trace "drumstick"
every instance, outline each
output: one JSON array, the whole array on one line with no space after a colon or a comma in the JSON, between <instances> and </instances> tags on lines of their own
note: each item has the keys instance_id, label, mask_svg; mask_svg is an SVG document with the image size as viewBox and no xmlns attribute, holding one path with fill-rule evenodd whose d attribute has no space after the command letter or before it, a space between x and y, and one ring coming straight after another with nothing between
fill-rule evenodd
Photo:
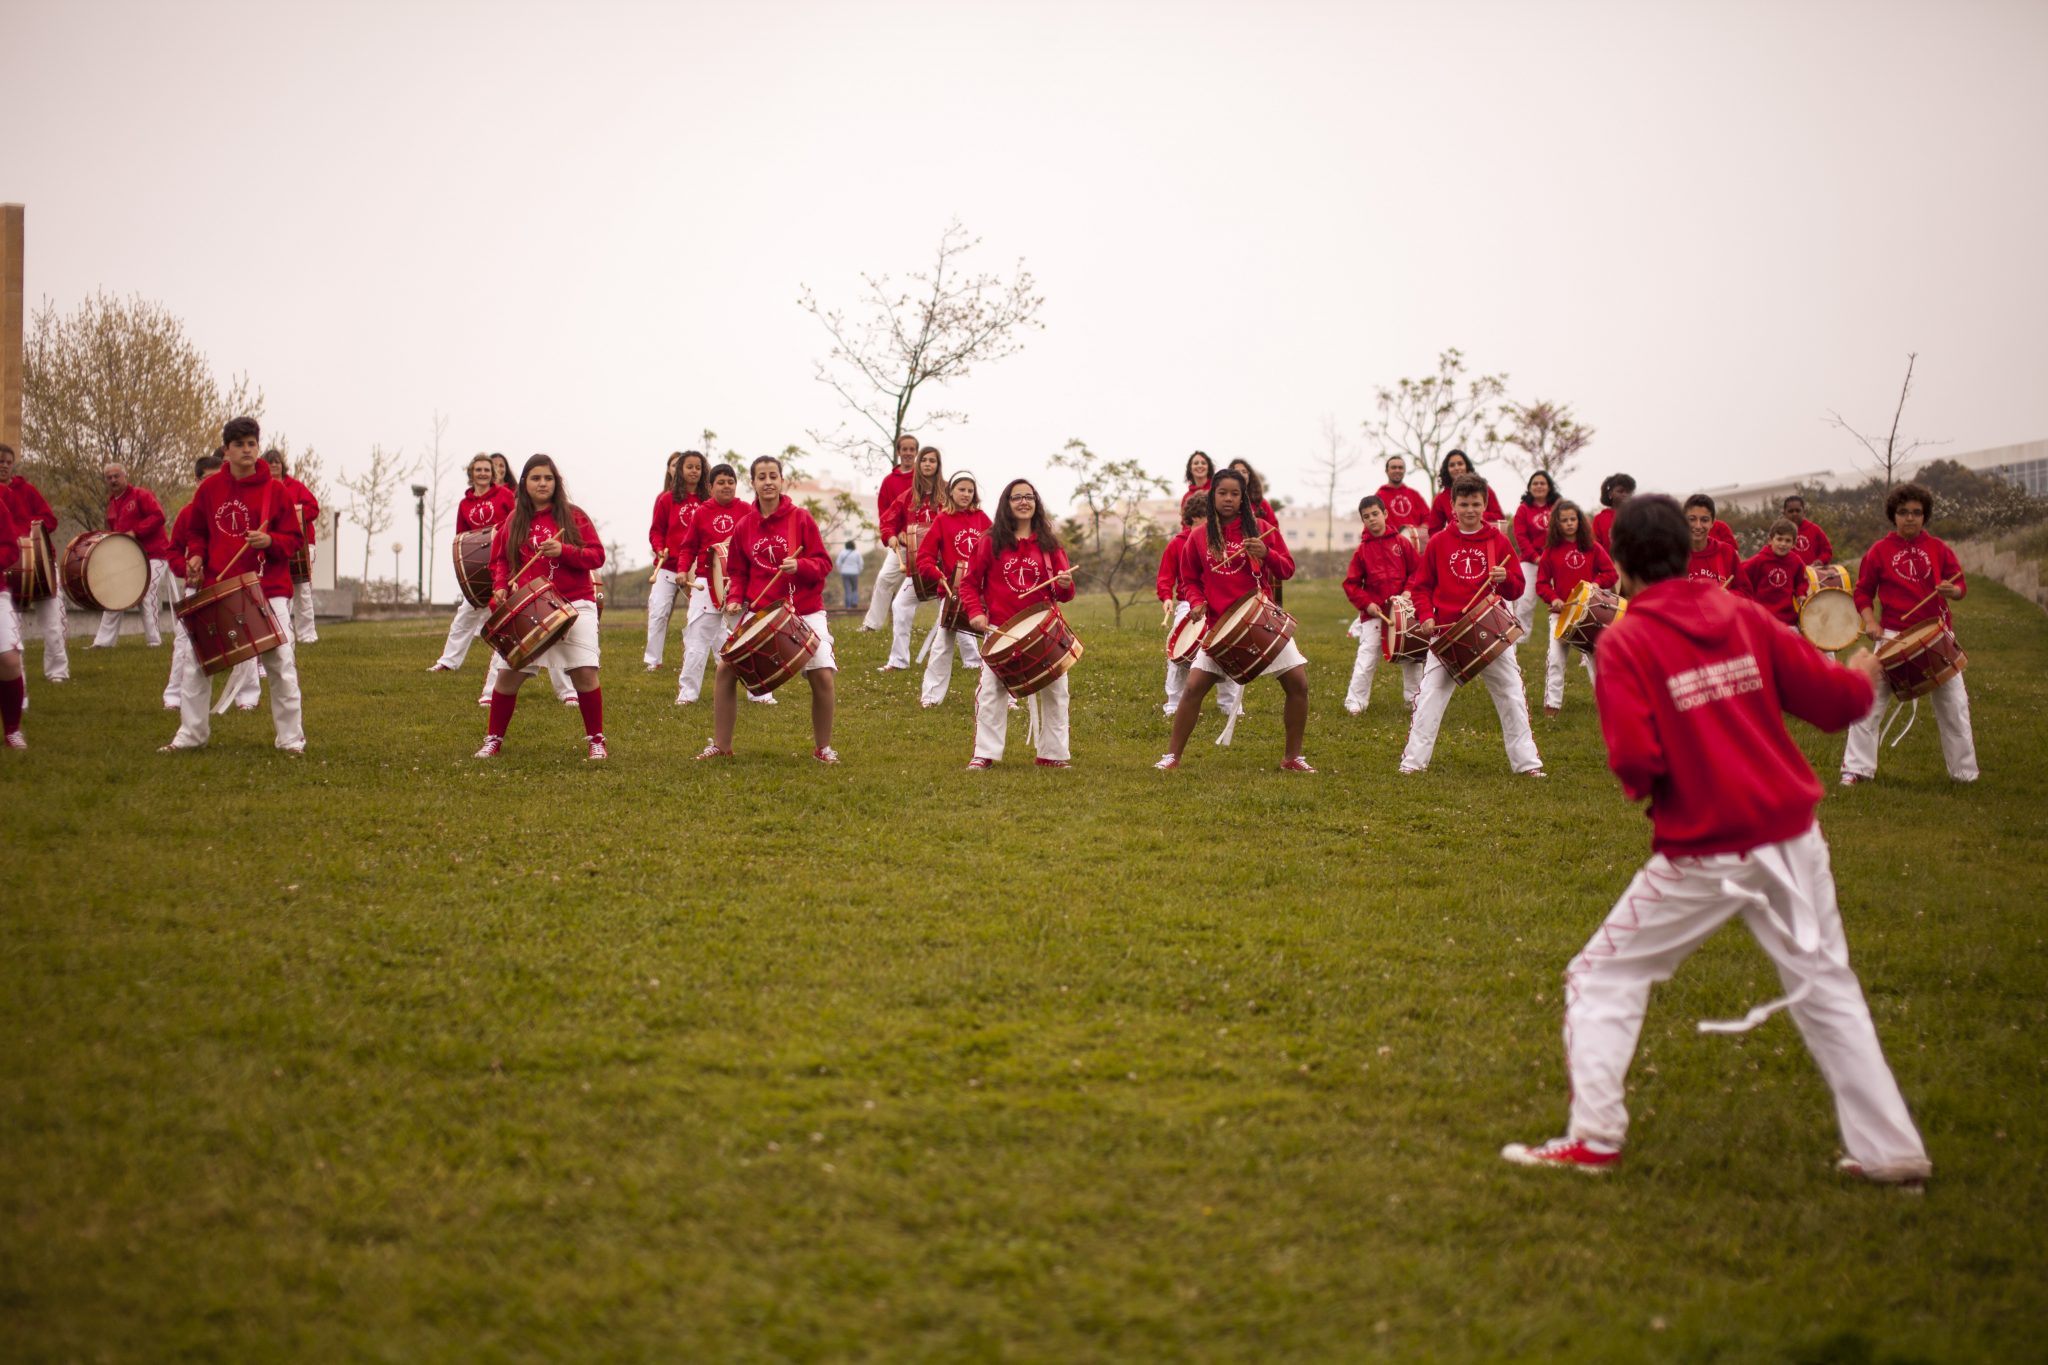
<instances>
[{"instance_id":1,"label":"drumstick","mask_svg":"<svg viewBox=\"0 0 2048 1365\"><path fill-rule=\"evenodd\" d=\"M1955 577L1938 584L1934 591L1930 592L1902 614L1902 618L1909 618L1939 594L1939 590L1941 586L1953 585L1961 580L1963 576L1960 572Z\"/></svg>"},{"instance_id":2,"label":"drumstick","mask_svg":"<svg viewBox=\"0 0 2048 1365\"><path fill-rule=\"evenodd\" d=\"M650 586L657 582L659 573L666 558L666 550L658 553L648 582Z\"/></svg>"},{"instance_id":3,"label":"drumstick","mask_svg":"<svg viewBox=\"0 0 2048 1365\"><path fill-rule=\"evenodd\" d=\"M748 607L748 613L751 614L758 609L761 601L765 600L768 593L780 579L790 572L786 567L779 567L776 571L764 585L761 592Z\"/></svg>"}]
</instances>

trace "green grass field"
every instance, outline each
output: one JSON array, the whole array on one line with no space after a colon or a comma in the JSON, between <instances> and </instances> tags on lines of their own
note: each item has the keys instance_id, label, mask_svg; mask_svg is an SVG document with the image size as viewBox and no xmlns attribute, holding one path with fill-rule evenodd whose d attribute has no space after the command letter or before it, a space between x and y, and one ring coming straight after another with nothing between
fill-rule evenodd
<instances>
[{"instance_id":1,"label":"green grass field","mask_svg":"<svg viewBox=\"0 0 2048 1365\"><path fill-rule=\"evenodd\" d=\"M220 719L209 751L159 757L175 719L157 708L167 650L77 654L69 687L33 684L27 754L0 753L7 824L0 1083L0 1354L17 1359L1485 1359L1866 1361L2040 1359L2048 1326L2047 1054L2048 618L1985 586L1960 608L1984 780L1950 785L1927 711L1869 788L1834 789L1841 739L1801 732L1830 789L1824 806L1855 963L1938 1172L1924 1199L1840 1182L1828 1095L1784 1016L1738 1040L1693 1031L1778 993L1764 956L1732 926L1656 994L1632 1081L1635 1122L1625 1166L1607 1179L1505 1166L1497 1148L1562 1130L1559 973L1647 852L1647 824L1606 775L1584 675L1574 671L1563 718L1536 722L1550 781L1511 777L1483 690L1456 699L1430 773L1396 780L1405 715L1389 672L1364 718L1338 705L1352 652L1334 583L1292 591L1315 688L1310 777L1278 773L1280 691L1260 683L1231 750L1204 724L1180 773L1161 775L1160 639L1145 608L1119 633L1099 599L1079 604L1073 770L1034 770L1016 723L1007 764L970 775L970 687L926 713L906 675L876 676L884 645L841 624L840 768L810 761L804 705L743 709L736 760L694 765L710 714L670 707L674 677L640 672L637 618L606 623L609 764L583 763L578 718L531 686L501 761L477 763L479 654L455 677L427 676L443 625L332 626L302 657L310 753L275 753L267 710Z\"/></svg>"}]
</instances>

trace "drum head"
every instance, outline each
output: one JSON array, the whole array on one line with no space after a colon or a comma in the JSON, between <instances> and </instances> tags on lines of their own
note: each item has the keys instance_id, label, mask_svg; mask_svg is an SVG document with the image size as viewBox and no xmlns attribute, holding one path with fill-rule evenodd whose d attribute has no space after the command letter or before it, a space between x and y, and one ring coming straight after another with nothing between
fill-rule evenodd
<instances>
[{"instance_id":1,"label":"drum head","mask_svg":"<svg viewBox=\"0 0 2048 1365\"><path fill-rule=\"evenodd\" d=\"M1043 620L1050 614L1050 608L1040 608L1003 624L1001 628L991 630L985 637L982 653L999 655L1015 647L1023 640L1034 634Z\"/></svg>"},{"instance_id":2,"label":"drum head","mask_svg":"<svg viewBox=\"0 0 2048 1365\"><path fill-rule=\"evenodd\" d=\"M1178 663L1190 662L1198 651L1202 632L1203 620L1189 614L1177 621L1168 635L1167 644L1168 658Z\"/></svg>"},{"instance_id":3,"label":"drum head","mask_svg":"<svg viewBox=\"0 0 2048 1365\"><path fill-rule=\"evenodd\" d=\"M766 636L773 633L780 623L780 608L757 613L752 617L742 622L727 645L727 650L736 654L757 647Z\"/></svg>"},{"instance_id":4,"label":"drum head","mask_svg":"<svg viewBox=\"0 0 2048 1365\"><path fill-rule=\"evenodd\" d=\"M1848 593L1837 589L1824 589L1809 597L1799 608L1799 631L1819 648L1830 651L1843 649L1854 643L1861 632L1861 620L1853 599Z\"/></svg>"},{"instance_id":5,"label":"drum head","mask_svg":"<svg viewBox=\"0 0 2048 1365\"><path fill-rule=\"evenodd\" d=\"M147 590L149 575L148 560L138 541L124 534L113 534L106 537L94 546L87 560L85 572L86 583L94 598L107 610L123 611L139 603Z\"/></svg>"},{"instance_id":6,"label":"drum head","mask_svg":"<svg viewBox=\"0 0 2048 1365\"><path fill-rule=\"evenodd\" d=\"M1258 593L1253 593L1238 603L1216 622L1212 638L1220 638L1243 624L1247 618L1260 609L1264 600Z\"/></svg>"}]
</instances>

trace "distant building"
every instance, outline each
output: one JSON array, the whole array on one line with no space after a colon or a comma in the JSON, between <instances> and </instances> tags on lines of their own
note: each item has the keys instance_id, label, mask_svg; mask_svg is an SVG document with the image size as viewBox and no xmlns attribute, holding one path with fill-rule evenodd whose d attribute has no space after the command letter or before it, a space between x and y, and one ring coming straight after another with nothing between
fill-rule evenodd
<instances>
[{"instance_id":1,"label":"distant building","mask_svg":"<svg viewBox=\"0 0 2048 1365\"><path fill-rule=\"evenodd\" d=\"M1957 454L1938 452L1906 462L1899 467L1898 476L1907 479L1935 460L1951 460L1967 468L2007 479L2035 496L2048 496L2048 439ZM1838 488L1866 482L1875 472L1866 465L1804 472L1753 483L1701 489L1725 509L1761 509L1778 507L1784 497L1802 487Z\"/></svg>"}]
</instances>

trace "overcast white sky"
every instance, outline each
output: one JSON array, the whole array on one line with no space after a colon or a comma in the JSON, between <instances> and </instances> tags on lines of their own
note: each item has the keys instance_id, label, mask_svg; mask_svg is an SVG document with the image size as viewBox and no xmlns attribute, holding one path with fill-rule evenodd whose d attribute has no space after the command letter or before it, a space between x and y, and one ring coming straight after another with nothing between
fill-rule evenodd
<instances>
[{"instance_id":1,"label":"overcast white sky","mask_svg":"<svg viewBox=\"0 0 2048 1365\"><path fill-rule=\"evenodd\" d=\"M1305 496L1322 413L1355 431L1377 384L1423 372L1451 344L1522 396L1568 401L1599 433L1573 494L1616 467L1673 490L1853 463L1853 446L1818 420L1833 406L1870 427L1887 420L1907 350L1922 355L1908 426L1959 451L2048 436L2048 6L2042 3L966 4L121 4L0 0L0 73L7 86L0 197L28 204L28 293L67 308L95 288L144 294L174 309L221 370L247 371L266 391L270 424L350 466L375 442L417 450L438 408L454 450L550 451L607 535L638 545L664 456L708 426L746 454L773 451L834 420L832 397L810 377L823 335L794 304L801 284L850 299L860 272L917 268L954 214L983 237L990 267L1024 256L1048 300L1030 348L944 396L973 420L935 440L985 482L1037 472L1069 436L1175 476L1190 448L1254 459L1283 494Z\"/></svg>"}]
</instances>

